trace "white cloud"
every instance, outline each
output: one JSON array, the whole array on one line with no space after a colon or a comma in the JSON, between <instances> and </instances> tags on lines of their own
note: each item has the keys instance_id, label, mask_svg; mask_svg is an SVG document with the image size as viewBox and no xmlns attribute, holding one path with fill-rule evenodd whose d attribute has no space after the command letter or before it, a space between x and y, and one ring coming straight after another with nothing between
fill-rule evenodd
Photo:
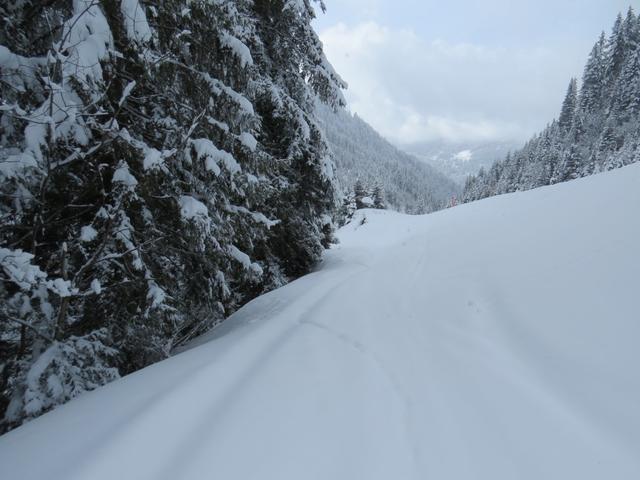
<instances>
[{"instance_id":1,"label":"white cloud","mask_svg":"<svg viewBox=\"0 0 640 480\"><path fill-rule=\"evenodd\" d=\"M567 64L568 53L544 48L526 49L494 48L466 43L451 43L441 40L425 41L410 29L392 29L369 20L350 27L341 23L320 32L327 56L350 87L346 94L350 107L388 138L402 145L433 140L468 142L503 140L524 140L554 117L572 72L581 67L582 59L575 59L572 65Z\"/></svg>"}]
</instances>

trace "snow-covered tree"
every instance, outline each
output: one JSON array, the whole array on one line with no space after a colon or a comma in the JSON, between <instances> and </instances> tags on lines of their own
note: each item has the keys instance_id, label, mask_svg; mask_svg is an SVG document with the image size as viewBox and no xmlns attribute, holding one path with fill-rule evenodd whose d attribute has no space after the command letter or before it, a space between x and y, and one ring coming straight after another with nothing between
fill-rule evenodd
<instances>
[{"instance_id":1,"label":"snow-covered tree","mask_svg":"<svg viewBox=\"0 0 640 480\"><path fill-rule=\"evenodd\" d=\"M601 35L592 50L585 67L582 86L579 92L575 79L571 80L558 120L551 123L541 134L534 137L520 150L511 155L507 161L496 163L488 175L479 175L468 180L464 194L464 200L469 201L496 194L528 189L564 181L626 165L640 160L637 140L640 129L640 20L630 8L625 18L619 14L609 38Z\"/></svg>"},{"instance_id":2,"label":"snow-covered tree","mask_svg":"<svg viewBox=\"0 0 640 480\"><path fill-rule=\"evenodd\" d=\"M10 428L73 397L169 355L172 349L210 328L253 297L309 270L332 239L331 215L336 204L333 162L314 115L317 98L333 106L342 104L342 82L324 57L320 41L309 25L315 13L309 0L182 0L146 1L62 0L58 2L7 2L0 4L0 204L1 283L0 288L0 407L5 413L2 428Z\"/></svg>"},{"instance_id":3,"label":"snow-covered tree","mask_svg":"<svg viewBox=\"0 0 640 480\"><path fill-rule=\"evenodd\" d=\"M561 131L568 132L572 126L575 118L578 94L577 79L572 78L569 85L561 110L558 123Z\"/></svg>"}]
</instances>

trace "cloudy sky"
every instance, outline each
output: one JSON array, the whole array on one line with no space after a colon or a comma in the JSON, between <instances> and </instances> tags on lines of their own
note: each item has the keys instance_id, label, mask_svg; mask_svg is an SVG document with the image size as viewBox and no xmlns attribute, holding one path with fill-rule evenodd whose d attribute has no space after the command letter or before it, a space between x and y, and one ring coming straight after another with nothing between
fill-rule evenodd
<instances>
[{"instance_id":1,"label":"cloudy sky","mask_svg":"<svg viewBox=\"0 0 640 480\"><path fill-rule=\"evenodd\" d=\"M609 32L619 11L625 12L630 5L640 11L640 0L325 0L328 13L319 16L314 25L324 44L327 57L350 86L346 94L351 110L356 112L387 138L400 145L436 140L456 142L524 141L556 116L570 78L581 75L586 58L602 30Z\"/></svg>"}]
</instances>

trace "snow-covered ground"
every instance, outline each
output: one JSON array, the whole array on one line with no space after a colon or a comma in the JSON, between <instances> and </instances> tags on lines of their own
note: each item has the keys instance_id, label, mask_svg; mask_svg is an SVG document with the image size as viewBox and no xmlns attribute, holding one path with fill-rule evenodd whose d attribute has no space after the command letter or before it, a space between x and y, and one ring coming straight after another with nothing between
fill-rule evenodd
<instances>
[{"instance_id":1,"label":"snow-covered ground","mask_svg":"<svg viewBox=\"0 0 640 480\"><path fill-rule=\"evenodd\" d=\"M0 438L0 468L3 479L91 480L112 479L338 480L411 479L470 480L639 479L640 471L640 163L613 172L524 193L500 196L419 218L381 211L367 211L340 232L341 246L329 252L320 270L250 303L219 328L185 352L82 397Z\"/></svg>"}]
</instances>

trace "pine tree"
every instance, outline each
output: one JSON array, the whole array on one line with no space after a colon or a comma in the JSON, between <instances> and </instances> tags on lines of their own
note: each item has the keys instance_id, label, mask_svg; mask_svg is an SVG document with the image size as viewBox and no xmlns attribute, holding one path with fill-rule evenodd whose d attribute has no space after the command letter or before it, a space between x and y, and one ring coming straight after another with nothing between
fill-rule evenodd
<instances>
[{"instance_id":1,"label":"pine tree","mask_svg":"<svg viewBox=\"0 0 640 480\"><path fill-rule=\"evenodd\" d=\"M619 73L622 67L624 60L626 44L625 25L625 20L623 20L622 14L619 14L614 25L612 32L607 42L607 46L605 52L605 57L607 72L607 76L609 87L611 87L615 78Z\"/></svg>"},{"instance_id":2,"label":"pine tree","mask_svg":"<svg viewBox=\"0 0 640 480\"><path fill-rule=\"evenodd\" d=\"M618 114L619 118L622 122L634 120L640 112L640 47L633 50L624 65L619 77L613 99L614 109Z\"/></svg>"},{"instance_id":3,"label":"pine tree","mask_svg":"<svg viewBox=\"0 0 640 480\"><path fill-rule=\"evenodd\" d=\"M379 209L386 209L384 197L384 193L381 186L378 184L376 184L373 190L372 196L374 203L374 208Z\"/></svg>"},{"instance_id":4,"label":"pine tree","mask_svg":"<svg viewBox=\"0 0 640 480\"><path fill-rule=\"evenodd\" d=\"M578 178L581 161L580 155L576 146L572 146L570 150L567 153L562 164L560 168L560 172L558 178L560 182L562 182Z\"/></svg>"},{"instance_id":5,"label":"pine tree","mask_svg":"<svg viewBox=\"0 0 640 480\"><path fill-rule=\"evenodd\" d=\"M589 56L584 72L583 77L582 88L580 94L580 107L582 111L589 113L599 109L606 77L606 67L605 58L606 38L603 31L600 38L594 46Z\"/></svg>"},{"instance_id":6,"label":"pine tree","mask_svg":"<svg viewBox=\"0 0 640 480\"><path fill-rule=\"evenodd\" d=\"M364 186L360 180L357 180L353 188L354 195L356 204L356 209L368 208L362 200L368 196L368 194Z\"/></svg>"},{"instance_id":7,"label":"pine tree","mask_svg":"<svg viewBox=\"0 0 640 480\"><path fill-rule=\"evenodd\" d=\"M559 126L562 132L567 133L571 128L573 124L576 112L578 93L576 78L572 78L569 85L562 107L559 119Z\"/></svg>"},{"instance_id":8,"label":"pine tree","mask_svg":"<svg viewBox=\"0 0 640 480\"><path fill-rule=\"evenodd\" d=\"M559 120L552 123L538 136L534 136L522 149L503 162L497 162L487 174L481 173L467 182L463 198L468 201L491 195L552 184L623 166L639 160L637 136L640 126L640 21L631 8L625 18L619 15L615 23L611 36L607 39L602 35L592 50L585 68L581 90L578 94L576 80L572 78L563 104Z\"/></svg>"}]
</instances>

